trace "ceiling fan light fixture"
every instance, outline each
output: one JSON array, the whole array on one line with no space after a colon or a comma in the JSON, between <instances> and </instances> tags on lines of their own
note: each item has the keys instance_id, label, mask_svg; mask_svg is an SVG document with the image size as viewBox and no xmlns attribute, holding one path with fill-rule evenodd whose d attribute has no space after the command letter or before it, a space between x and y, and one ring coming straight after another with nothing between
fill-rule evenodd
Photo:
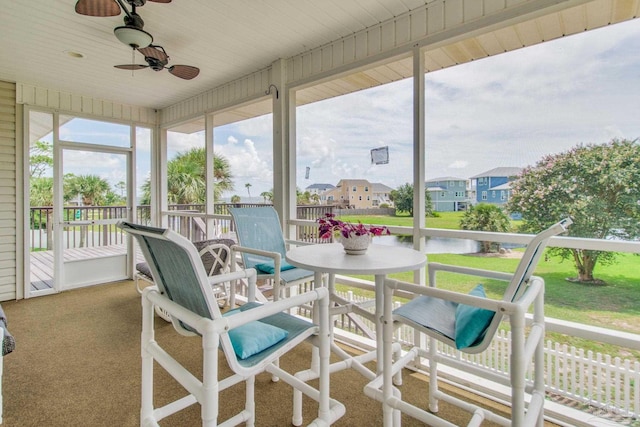
<instances>
[{"instance_id":1,"label":"ceiling fan light fixture","mask_svg":"<svg viewBox=\"0 0 640 427\"><path fill-rule=\"evenodd\" d=\"M147 47L153 42L153 38L150 34L143 30L139 28L128 25L123 26L119 26L114 29L114 33L118 40L134 49Z\"/></svg>"}]
</instances>

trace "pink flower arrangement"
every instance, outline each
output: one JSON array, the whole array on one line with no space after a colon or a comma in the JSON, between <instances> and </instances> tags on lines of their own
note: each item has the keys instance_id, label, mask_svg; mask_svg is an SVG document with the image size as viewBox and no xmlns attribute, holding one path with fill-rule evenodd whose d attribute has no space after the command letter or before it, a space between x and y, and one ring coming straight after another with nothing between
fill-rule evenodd
<instances>
[{"instance_id":1,"label":"pink flower arrangement","mask_svg":"<svg viewBox=\"0 0 640 427\"><path fill-rule=\"evenodd\" d=\"M316 220L319 224L319 234L321 239L328 239L335 235L339 235L345 238L370 234L371 236L390 235L390 231L386 226L364 225L360 221L356 224L342 221L334 219L335 215L331 213L326 213L325 216Z\"/></svg>"}]
</instances>

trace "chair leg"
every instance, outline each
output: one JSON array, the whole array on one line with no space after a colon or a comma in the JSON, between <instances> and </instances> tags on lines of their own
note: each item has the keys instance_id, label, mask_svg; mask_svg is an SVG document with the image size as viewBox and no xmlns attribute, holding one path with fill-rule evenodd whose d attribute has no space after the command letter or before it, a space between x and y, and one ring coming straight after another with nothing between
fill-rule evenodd
<instances>
[{"instance_id":1,"label":"chair leg","mask_svg":"<svg viewBox=\"0 0 640 427\"><path fill-rule=\"evenodd\" d=\"M154 340L153 319L153 304L143 296L142 301L142 322L141 351L142 358L141 377L141 410L140 415L141 425L144 425L147 421L152 419L153 415L153 358L147 350L147 344Z\"/></svg>"},{"instance_id":2,"label":"chair leg","mask_svg":"<svg viewBox=\"0 0 640 427\"><path fill-rule=\"evenodd\" d=\"M254 427L255 423L255 376L253 375L245 380L245 388L246 386L245 395L245 410L251 414L249 419L246 421L245 426L248 427Z\"/></svg>"},{"instance_id":3,"label":"chair leg","mask_svg":"<svg viewBox=\"0 0 640 427\"><path fill-rule=\"evenodd\" d=\"M429 352L430 356L429 365L429 410L434 413L437 413L439 409L438 406L438 387L437 364L438 366L437 357L437 341L433 338L429 338Z\"/></svg>"},{"instance_id":4,"label":"chair leg","mask_svg":"<svg viewBox=\"0 0 640 427\"><path fill-rule=\"evenodd\" d=\"M213 427L217 425L219 410L219 392L218 369L218 350L220 342L219 335L213 332L209 332L202 335L203 357L202 390L203 400L201 403L201 411L202 425Z\"/></svg>"},{"instance_id":5,"label":"chair leg","mask_svg":"<svg viewBox=\"0 0 640 427\"><path fill-rule=\"evenodd\" d=\"M510 372L511 392L511 412L512 410L511 418L512 424L518 426L523 424L525 409L524 401L525 379L525 357L524 316L510 316L512 342L511 340L511 356L510 360L511 366Z\"/></svg>"}]
</instances>

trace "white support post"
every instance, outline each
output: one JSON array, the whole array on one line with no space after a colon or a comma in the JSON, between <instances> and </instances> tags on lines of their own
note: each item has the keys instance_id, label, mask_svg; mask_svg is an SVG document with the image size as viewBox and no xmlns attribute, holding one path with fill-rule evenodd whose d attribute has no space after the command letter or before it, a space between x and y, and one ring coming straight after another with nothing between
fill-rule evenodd
<instances>
[{"instance_id":1,"label":"white support post","mask_svg":"<svg viewBox=\"0 0 640 427\"><path fill-rule=\"evenodd\" d=\"M273 166L274 176L273 199L274 207L277 212L282 223L284 238L289 239L290 231L284 226L291 217L295 215L295 131L290 135L289 122L289 96L285 89L286 79L286 62L281 59L272 64L272 83L269 89L272 97L273 123L273 156L274 162ZM293 202L291 192L292 182L294 187Z\"/></svg>"},{"instance_id":2,"label":"white support post","mask_svg":"<svg viewBox=\"0 0 640 427\"><path fill-rule=\"evenodd\" d=\"M205 212L208 216L214 214L214 193L216 183L214 181L214 140L213 135L214 123L212 114L205 114L205 153L206 151L205 170L206 194L205 201ZM206 229L207 239L218 237L214 235L215 225L215 219L207 216L206 221Z\"/></svg>"},{"instance_id":3,"label":"white support post","mask_svg":"<svg viewBox=\"0 0 640 427\"><path fill-rule=\"evenodd\" d=\"M413 157L414 161L413 170L414 193L413 204L413 235L414 249L423 252L425 245L425 241L424 237L420 237L420 229L425 227L425 87L424 78L425 74L424 57L424 51L416 46L413 51ZM418 270L414 271L414 283L425 285L425 268L423 267Z\"/></svg>"},{"instance_id":4,"label":"white support post","mask_svg":"<svg viewBox=\"0 0 640 427\"><path fill-rule=\"evenodd\" d=\"M152 197L152 204L154 200L157 208L151 210L156 213L155 223L152 216L152 223L162 227L168 227L168 218L161 213L168 210L168 197L167 174L167 128L160 128L158 137L154 139L158 142L156 154L152 159L156 161L155 168L152 164L152 170L156 170L154 177L156 182L155 198ZM152 196L153 196L153 190L154 186L152 186Z\"/></svg>"}]
</instances>

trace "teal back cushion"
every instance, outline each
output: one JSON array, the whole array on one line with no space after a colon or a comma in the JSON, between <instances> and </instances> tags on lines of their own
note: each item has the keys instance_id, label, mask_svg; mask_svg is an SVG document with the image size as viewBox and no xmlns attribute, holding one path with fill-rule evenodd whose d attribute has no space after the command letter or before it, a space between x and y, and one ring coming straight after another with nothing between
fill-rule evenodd
<instances>
[{"instance_id":1,"label":"teal back cushion","mask_svg":"<svg viewBox=\"0 0 640 427\"><path fill-rule=\"evenodd\" d=\"M456 309L455 318L455 341L457 349L463 349L471 346L482 339L487 328L491 322L495 313L493 311L463 304L459 304ZM486 297L483 285L479 284L468 294L480 297Z\"/></svg>"}]
</instances>

